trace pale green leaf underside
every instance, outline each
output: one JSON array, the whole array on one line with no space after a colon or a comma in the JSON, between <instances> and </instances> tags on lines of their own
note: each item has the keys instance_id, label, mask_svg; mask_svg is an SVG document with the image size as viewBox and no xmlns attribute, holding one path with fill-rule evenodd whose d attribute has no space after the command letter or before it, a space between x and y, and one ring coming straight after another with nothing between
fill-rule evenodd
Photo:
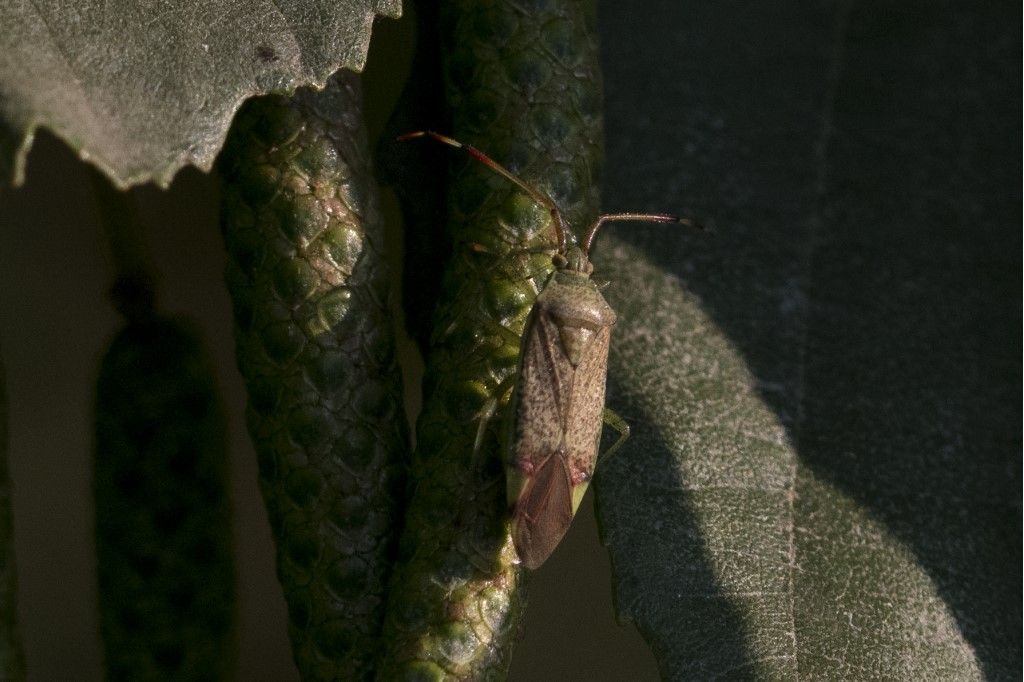
<instances>
[{"instance_id":1,"label":"pale green leaf underside","mask_svg":"<svg viewBox=\"0 0 1024 682\"><path fill-rule=\"evenodd\" d=\"M84 0L35 1L19 0L0 4L0 161L0 183L21 182L35 129L45 126L67 142L81 157L97 165L120 187L152 181L166 186L181 167L191 164L208 171L221 146L234 113L247 97L270 92L286 92L309 83L319 88L338 67L362 70L375 15L399 16L401 0L242 0L227 4L213 0L163 2Z\"/></svg>"}]
</instances>

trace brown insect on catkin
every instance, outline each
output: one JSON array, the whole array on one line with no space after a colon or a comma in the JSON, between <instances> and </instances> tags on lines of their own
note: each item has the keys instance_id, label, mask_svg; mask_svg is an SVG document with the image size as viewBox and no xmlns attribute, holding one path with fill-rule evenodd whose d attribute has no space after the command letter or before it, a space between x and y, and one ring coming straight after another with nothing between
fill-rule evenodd
<instances>
[{"instance_id":1,"label":"brown insect on catkin","mask_svg":"<svg viewBox=\"0 0 1024 682\"><path fill-rule=\"evenodd\" d=\"M582 246L568 243L570 230L554 201L475 148L434 132L420 131L401 136L400 141L426 136L464 151L523 190L550 213L558 242L552 259L555 270L539 294L527 321L512 404L506 467L508 500L513 508L512 535L517 553L525 568L536 569L544 563L564 537L591 480L597 462L603 421L608 421L621 435L604 456L618 449L630 433L627 424L604 408L607 362L611 331L617 317L590 276L594 270L588 256L595 235L606 221L638 221L695 225L691 220L667 214L622 213L601 215L589 228Z\"/></svg>"},{"instance_id":2,"label":"brown insect on catkin","mask_svg":"<svg viewBox=\"0 0 1024 682\"><path fill-rule=\"evenodd\" d=\"M413 491L407 507L398 562L389 591L385 633L386 649L378 679L503 679L508 673L511 651L525 609L525 573L512 541L503 477L501 419L482 419L500 406L517 369L523 331L537 293L551 273L550 257L508 258L509 253L550 243L550 217L516 186L496 181L487 170L474 164L450 168L439 223L412 219L408 228L450 245L438 297L416 297L413 304L431 306L422 411L417 421L417 443L410 472ZM513 161L517 173L555 195L565 215L575 221L596 213L600 180L602 102L593 3L589 0L557 0L546 2L447 0L439 4L436 25L446 115L444 127L425 125L424 118L398 130L448 129ZM426 168L440 171L445 166L437 160ZM429 230L443 227L444 237ZM422 268L420 257L408 261Z\"/></svg>"}]
</instances>

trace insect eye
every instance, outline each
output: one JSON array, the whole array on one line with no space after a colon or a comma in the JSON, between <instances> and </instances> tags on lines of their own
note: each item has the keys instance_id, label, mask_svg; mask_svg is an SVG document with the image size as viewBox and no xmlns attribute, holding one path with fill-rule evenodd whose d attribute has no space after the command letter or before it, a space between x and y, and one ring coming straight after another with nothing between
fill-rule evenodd
<instances>
[{"instance_id":1,"label":"insect eye","mask_svg":"<svg viewBox=\"0 0 1024 682\"><path fill-rule=\"evenodd\" d=\"M564 269L568 263L567 259L564 255L560 253L553 254L552 261L556 268L560 269Z\"/></svg>"}]
</instances>

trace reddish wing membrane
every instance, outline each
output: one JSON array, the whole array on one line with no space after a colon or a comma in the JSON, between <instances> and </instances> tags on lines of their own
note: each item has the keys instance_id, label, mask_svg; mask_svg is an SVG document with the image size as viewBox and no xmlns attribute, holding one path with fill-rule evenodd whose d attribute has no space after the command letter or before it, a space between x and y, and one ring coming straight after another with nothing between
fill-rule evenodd
<instances>
[{"instance_id":1,"label":"reddish wing membrane","mask_svg":"<svg viewBox=\"0 0 1024 682\"><path fill-rule=\"evenodd\" d=\"M564 453L552 452L534 472L520 496L516 506L513 527L513 540L518 554L524 566L533 571L547 560L567 532L573 518L571 473Z\"/></svg>"}]
</instances>

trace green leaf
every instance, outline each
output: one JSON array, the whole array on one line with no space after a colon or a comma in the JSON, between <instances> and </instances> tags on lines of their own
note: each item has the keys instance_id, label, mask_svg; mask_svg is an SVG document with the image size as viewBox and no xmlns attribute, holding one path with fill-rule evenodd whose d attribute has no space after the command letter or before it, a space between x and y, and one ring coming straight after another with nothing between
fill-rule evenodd
<instances>
[{"instance_id":1,"label":"green leaf","mask_svg":"<svg viewBox=\"0 0 1024 682\"><path fill-rule=\"evenodd\" d=\"M642 15L608 2L602 15L608 101L608 184L605 205L608 210L695 209L716 231L695 236L647 226L614 227L595 247L596 275L613 280L607 296L621 316L612 344L610 401L632 426L634 438L597 476L599 519L612 557L619 615L635 622L654 650L665 679L1015 679L1020 671L1020 219L1019 37L999 8L967 3L764 5L654 3Z\"/></svg>"},{"instance_id":2,"label":"green leaf","mask_svg":"<svg viewBox=\"0 0 1024 682\"><path fill-rule=\"evenodd\" d=\"M156 4L137 1L112 4L99 0L72 3L8 2L0 6L0 135L0 183L22 182L26 157L37 127L47 127L122 187L150 181L166 186L177 170L189 163L208 171L221 146L234 113L247 97L269 92L282 93L310 83L321 88L329 75L341 67L360 70L365 60L374 15L399 16L401 0L299 1L247 0L229 5L208 0Z\"/></svg>"}]
</instances>

